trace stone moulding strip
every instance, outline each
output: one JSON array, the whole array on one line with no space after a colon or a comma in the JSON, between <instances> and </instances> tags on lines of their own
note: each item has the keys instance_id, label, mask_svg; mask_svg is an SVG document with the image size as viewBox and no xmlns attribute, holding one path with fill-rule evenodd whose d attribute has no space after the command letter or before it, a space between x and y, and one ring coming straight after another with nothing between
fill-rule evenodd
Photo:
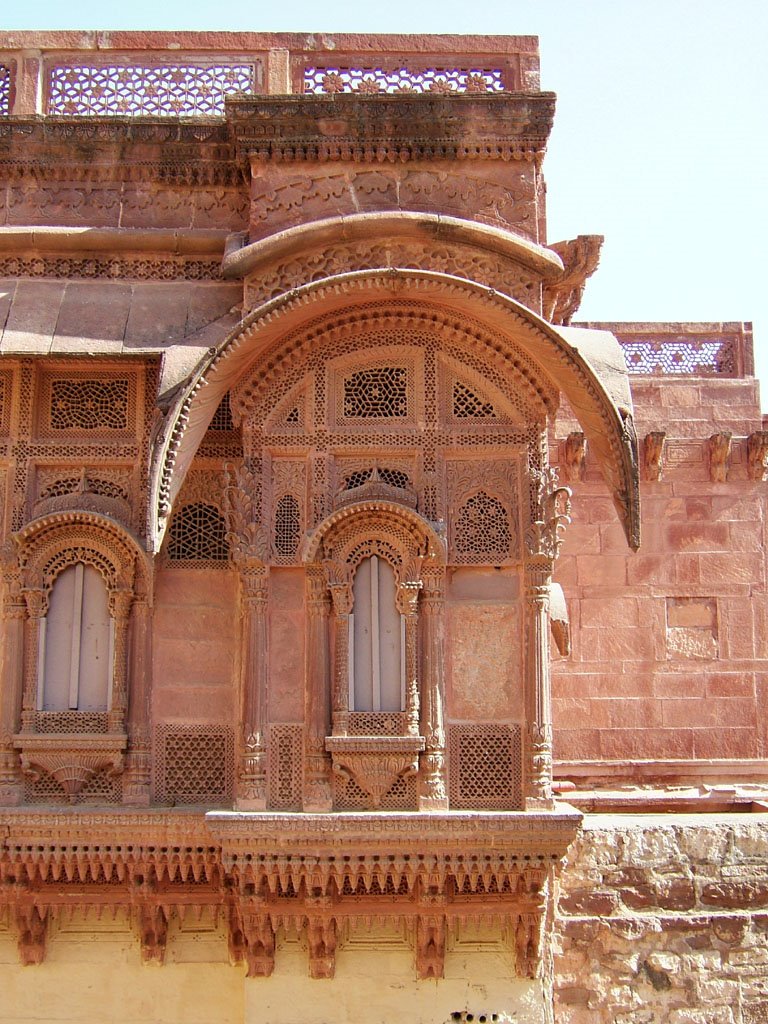
<instances>
[{"instance_id":1,"label":"stone moulding strip","mask_svg":"<svg viewBox=\"0 0 768 1024\"><path fill-rule=\"evenodd\" d=\"M169 231L150 229L114 229L23 227L0 227L0 275L10 277L44 277L68 279L101 280L135 279L140 280L221 280L221 263L227 232L211 230Z\"/></svg>"},{"instance_id":2,"label":"stone moulding strip","mask_svg":"<svg viewBox=\"0 0 768 1024\"><path fill-rule=\"evenodd\" d=\"M555 252L521 237L491 226L444 215L405 211L386 211L328 218L285 230L253 243L242 245L243 236L239 234L229 235L222 264L224 278L239 278L255 272L272 263L323 245L396 237L444 243L457 243L472 246L482 251L490 251L508 258L540 275L546 280L555 280L563 274L563 263Z\"/></svg>"}]
</instances>

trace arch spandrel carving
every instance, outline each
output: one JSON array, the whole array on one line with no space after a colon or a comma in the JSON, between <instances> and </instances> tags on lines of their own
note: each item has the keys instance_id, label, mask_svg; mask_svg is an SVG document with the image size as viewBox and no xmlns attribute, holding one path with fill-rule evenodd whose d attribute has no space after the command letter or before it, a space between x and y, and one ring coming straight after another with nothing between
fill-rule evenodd
<instances>
[{"instance_id":1,"label":"arch spandrel carving","mask_svg":"<svg viewBox=\"0 0 768 1024\"><path fill-rule=\"evenodd\" d=\"M151 543L156 550L167 524L167 516L210 421L224 393L232 389L270 347L291 332L304 330L311 322L346 311L357 313L360 307L382 299L405 299L459 319L469 317L483 325L500 354L523 353L543 396L563 391L580 421L616 502L629 544L635 549L639 544L639 493L636 442L631 426L631 406L619 406L615 400L617 367L611 350L618 347L610 335L603 337L600 364L613 367L606 380L576 345L572 329L568 336L507 296L462 279L427 271L377 270L347 273L298 288L259 307L207 358L177 400L155 447L151 502ZM588 348L594 358L597 351L594 345Z\"/></svg>"}]
</instances>

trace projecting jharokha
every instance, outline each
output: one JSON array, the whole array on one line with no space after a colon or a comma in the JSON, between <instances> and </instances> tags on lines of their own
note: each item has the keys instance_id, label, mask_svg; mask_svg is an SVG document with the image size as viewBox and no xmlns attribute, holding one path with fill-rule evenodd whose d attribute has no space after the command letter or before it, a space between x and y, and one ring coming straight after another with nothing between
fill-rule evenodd
<instances>
[{"instance_id":1,"label":"projecting jharokha","mask_svg":"<svg viewBox=\"0 0 768 1024\"><path fill-rule=\"evenodd\" d=\"M602 238L549 239L542 168L556 97L539 89L537 39L524 37L77 34L7 34L0 42L0 456L2 604L0 682L0 1022L192 1024L445 1024L450 1021L586 1024L757 1024L768 1020L768 892L765 521L767 455L748 324L572 324Z\"/></svg>"}]
</instances>

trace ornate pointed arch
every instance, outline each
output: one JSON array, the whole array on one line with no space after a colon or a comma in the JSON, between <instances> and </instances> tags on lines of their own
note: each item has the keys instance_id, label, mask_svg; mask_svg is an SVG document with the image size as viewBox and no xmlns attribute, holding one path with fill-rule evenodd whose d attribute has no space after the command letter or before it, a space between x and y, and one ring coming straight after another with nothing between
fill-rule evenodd
<instances>
[{"instance_id":1,"label":"ornate pointed arch","mask_svg":"<svg viewBox=\"0 0 768 1024\"><path fill-rule=\"evenodd\" d=\"M361 560L371 553L381 554L392 566L400 583L414 581L423 559L437 565L444 565L446 555L445 542L434 526L412 509L394 502L380 501L363 501L345 506L329 515L306 540L303 555L303 562L330 561L354 569ZM370 545L380 545L375 552Z\"/></svg>"},{"instance_id":2,"label":"ornate pointed arch","mask_svg":"<svg viewBox=\"0 0 768 1024\"><path fill-rule=\"evenodd\" d=\"M499 352L524 352L536 368L546 388L564 392L589 441L615 501L630 547L639 546L639 493L636 439L633 424L631 397L621 349L609 333L554 327L512 298L471 281L436 272L412 270L380 269L346 273L298 288L258 307L198 368L169 413L164 430L159 434L154 453L150 519L150 541L155 551L160 545L171 507L209 423L223 395L243 377L257 358L279 337L323 317L392 297L406 298L455 317L471 317L489 331Z\"/></svg>"},{"instance_id":3,"label":"ornate pointed arch","mask_svg":"<svg viewBox=\"0 0 768 1024\"><path fill-rule=\"evenodd\" d=\"M49 593L57 577L65 568L78 562L91 565L99 571L110 593L121 591L131 593L138 590L148 595L152 592L149 583L151 571L149 559L137 539L119 523L99 513L76 511L48 514L27 524L16 536L21 577L24 587Z\"/></svg>"}]
</instances>

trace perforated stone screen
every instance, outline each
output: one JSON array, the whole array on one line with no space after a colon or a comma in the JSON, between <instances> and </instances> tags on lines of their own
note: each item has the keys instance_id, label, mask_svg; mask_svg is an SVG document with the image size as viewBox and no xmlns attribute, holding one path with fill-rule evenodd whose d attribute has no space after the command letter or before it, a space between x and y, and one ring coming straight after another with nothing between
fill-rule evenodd
<instances>
[{"instance_id":1,"label":"perforated stone screen","mask_svg":"<svg viewBox=\"0 0 768 1024\"><path fill-rule=\"evenodd\" d=\"M279 556L288 557L293 556L296 552L299 544L301 533L301 514L299 501L292 495L284 495L277 502L275 514L274 539L274 549Z\"/></svg>"},{"instance_id":2,"label":"perforated stone screen","mask_svg":"<svg viewBox=\"0 0 768 1024\"><path fill-rule=\"evenodd\" d=\"M304 91L308 94L332 94L344 92L377 93L419 93L434 92L438 93L465 92L471 93L504 92L503 71L498 68L470 68L448 67L417 68L401 66L387 70L380 66L369 65L365 66L342 66L306 67L304 73Z\"/></svg>"},{"instance_id":3,"label":"perforated stone screen","mask_svg":"<svg viewBox=\"0 0 768 1024\"><path fill-rule=\"evenodd\" d=\"M454 548L459 560L493 559L506 560L509 556L512 537L507 510L499 500L482 490L467 499L457 513L454 533Z\"/></svg>"},{"instance_id":4,"label":"perforated stone screen","mask_svg":"<svg viewBox=\"0 0 768 1024\"><path fill-rule=\"evenodd\" d=\"M345 376L343 386L343 414L345 418L365 419L374 418L405 418L408 414L408 373L405 367L385 367L381 366L359 371Z\"/></svg>"},{"instance_id":5,"label":"perforated stone screen","mask_svg":"<svg viewBox=\"0 0 768 1024\"><path fill-rule=\"evenodd\" d=\"M716 338L712 339L653 339L632 341L626 340L621 341L628 372L632 374L706 376L712 375L733 376L737 370L735 346L731 339Z\"/></svg>"},{"instance_id":6,"label":"perforated stone screen","mask_svg":"<svg viewBox=\"0 0 768 1024\"><path fill-rule=\"evenodd\" d=\"M91 379L72 380L58 379L50 382L50 428L57 431L78 430L92 432L121 431L128 427L128 379L101 380Z\"/></svg>"},{"instance_id":7,"label":"perforated stone screen","mask_svg":"<svg viewBox=\"0 0 768 1024\"><path fill-rule=\"evenodd\" d=\"M164 65L112 64L74 64L54 67L50 72L48 110L49 114L88 116L220 116L224 114L224 99L227 94L253 91L255 86L255 65L251 63L206 65L186 63Z\"/></svg>"},{"instance_id":8,"label":"perforated stone screen","mask_svg":"<svg viewBox=\"0 0 768 1024\"><path fill-rule=\"evenodd\" d=\"M225 563L228 558L228 547L226 539L226 525L223 515L216 506L202 502L193 502L182 507L175 514L170 525L167 552L167 557L170 562L181 563Z\"/></svg>"},{"instance_id":9,"label":"perforated stone screen","mask_svg":"<svg viewBox=\"0 0 768 1024\"><path fill-rule=\"evenodd\" d=\"M477 419L492 418L496 417L496 411L492 403L485 401L471 389L461 381L455 381L453 385L453 416L457 419Z\"/></svg>"},{"instance_id":10,"label":"perforated stone screen","mask_svg":"<svg viewBox=\"0 0 768 1024\"><path fill-rule=\"evenodd\" d=\"M11 72L10 66L5 64L0 64L0 116L9 115L10 113Z\"/></svg>"},{"instance_id":11,"label":"perforated stone screen","mask_svg":"<svg viewBox=\"0 0 768 1024\"><path fill-rule=\"evenodd\" d=\"M156 800L161 803L190 804L217 804L231 801L232 795L234 744L232 731L228 726L210 724L180 725L166 723L158 726L155 732L155 765L154 788Z\"/></svg>"},{"instance_id":12,"label":"perforated stone screen","mask_svg":"<svg viewBox=\"0 0 768 1024\"><path fill-rule=\"evenodd\" d=\"M516 809L522 807L521 734L519 725L473 724L454 724L449 727L449 794L451 807L457 809Z\"/></svg>"},{"instance_id":13,"label":"perforated stone screen","mask_svg":"<svg viewBox=\"0 0 768 1024\"><path fill-rule=\"evenodd\" d=\"M268 758L268 804L271 809L282 810L301 810L302 804L302 727L298 725L276 725L271 726L269 733Z\"/></svg>"}]
</instances>

